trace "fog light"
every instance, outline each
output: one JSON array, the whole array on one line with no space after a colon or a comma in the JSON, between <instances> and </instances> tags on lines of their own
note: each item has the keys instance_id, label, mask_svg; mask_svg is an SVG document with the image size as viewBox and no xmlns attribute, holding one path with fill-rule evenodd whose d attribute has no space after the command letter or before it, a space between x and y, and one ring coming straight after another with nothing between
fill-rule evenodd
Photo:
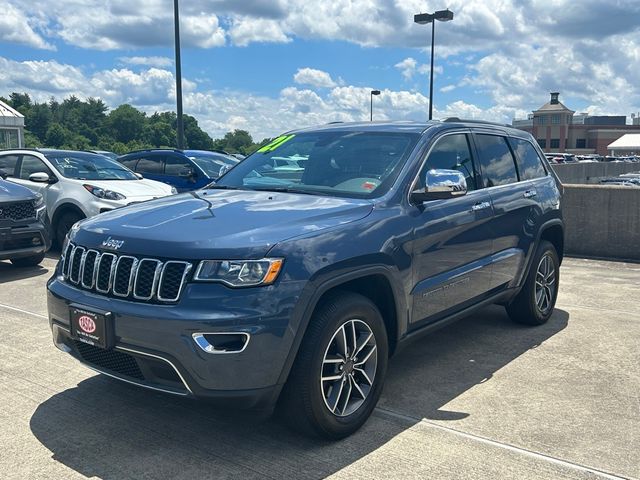
<instances>
[{"instance_id":1,"label":"fog light","mask_svg":"<svg viewBox=\"0 0 640 480\"><path fill-rule=\"evenodd\" d=\"M245 350L249 342L250 334L243 332L225 332L221 333L194 333L192 337L198 346L205 352L213 354L224 354L239 353Z\"/></svg>"},{"instance_id":2,"label":"fog light","mask_svg":"<svg viewBox=\"0 0 640 480\"><path fill-rule=\"evenodd\" d=\"M35 245L39 245L40 243L40 238L38 237L33 237L32 240L32 244Z\"/></svg>"}]
</instances>

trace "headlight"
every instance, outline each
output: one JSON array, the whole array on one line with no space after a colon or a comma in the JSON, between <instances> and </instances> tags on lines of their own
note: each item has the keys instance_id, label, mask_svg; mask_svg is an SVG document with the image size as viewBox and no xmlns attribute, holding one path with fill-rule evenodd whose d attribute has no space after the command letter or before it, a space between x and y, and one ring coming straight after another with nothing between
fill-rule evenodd
<instances>
[{"instance_id":1,"label":"headlight","mask_svg":"<svg viewBox=\"0 0 640 480\"><path fill-rule=\"evenodd\" d=\"M36 193L36 198L32 201L35 209L38 210L43 207L44 207L44 200L43 196L39 193Z\"/></svg>"},{"instance_id":2,"label":"headlight","mask_svg":"<svg viewBox=\"0 0 640 480\"><path fill-rule=\"evenodd\" d=\"M175 187L171 186L171 194L174 195L178 193L177 189Z\"/></svg>"},{"instance_id":3,"label":"headlight","mask_svg":"<svg viewBox=\"0 0 640 480\"><path fill-rule=\"evenodd\" d=\"M220 282L232 287L245 287L263 285L270 285L275 281L280 271L283 264L283 259L275 258L267 258L259 260L227 260L223 261L209 260L201 261L193 278L197 281Z\"/></svg>"},{"instance_id":4,"label":"headlight","mask_svg":"<svg viewBox=\"0 0 640 480\"><path fill-rule=\"evenodd\" d=\"M92 185L84 184L83 187L92 194L97 197L109 200L122 200L126 199L126 196L117 192L100 188Z\"/></svg>"}]
</instances>

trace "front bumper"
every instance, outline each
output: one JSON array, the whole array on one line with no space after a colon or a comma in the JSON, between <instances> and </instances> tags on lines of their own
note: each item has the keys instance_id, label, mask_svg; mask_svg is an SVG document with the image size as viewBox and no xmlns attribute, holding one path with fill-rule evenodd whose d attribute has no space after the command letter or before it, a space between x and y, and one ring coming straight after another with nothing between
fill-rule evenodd
<instances>
[{"instance_id":1,"label":"front bumper","mask_svg":"<svg viewBox=\"0 0 640 480\"><path fill-rule=\"evenodd\" d=\"M170 305L164 305L129 301L103 296L74 287L55 276L48 282L48 303L49 317L55 345L95 370L136 385L179 395L206 398L241 408L269 409L276 401L282 385L278 383L297 331L297 322L291 315L298 297L298 283L279 283L277 298L273 290L277 286L233 290L218 284L187 283L180 302ZM72 304L81 305L88 310L110 312L114 323L115 347L110 352L75 341L70 334L70 310ZM218 333L243 332L251 337L243 351L221 355L206 352L194 341L193 334L200 332Z\"/></svg>"},{"instance_id":2,"label":"front bumper","mask_svg":"<svg viewBox=\"0 0 640 480\"><path fill-rule=\"evenodd\" d=\"M0 260L24 258L40 254L45 252L51 247L51 242L49 224L45 214L38 220L32 219L24 221L11 221L0 225Z\"/></svg>"}]
</instances>

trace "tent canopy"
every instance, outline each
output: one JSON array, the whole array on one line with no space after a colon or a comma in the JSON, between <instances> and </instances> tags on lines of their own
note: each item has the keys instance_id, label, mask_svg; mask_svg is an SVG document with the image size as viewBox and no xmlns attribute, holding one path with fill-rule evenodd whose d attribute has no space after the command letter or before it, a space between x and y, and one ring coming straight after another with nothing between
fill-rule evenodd
<instances>
[{"instance_id":1,"label":"tent canopy","mask_svg":"<svg viewBox=\"0 0 640 480\"><path fill-rule=\"evenodd\" d=\"M607 146L607 149L613 151L617 150L632 151L640 151L640 134L626 134L621 137Z\"/></svg>"}]
</instances>

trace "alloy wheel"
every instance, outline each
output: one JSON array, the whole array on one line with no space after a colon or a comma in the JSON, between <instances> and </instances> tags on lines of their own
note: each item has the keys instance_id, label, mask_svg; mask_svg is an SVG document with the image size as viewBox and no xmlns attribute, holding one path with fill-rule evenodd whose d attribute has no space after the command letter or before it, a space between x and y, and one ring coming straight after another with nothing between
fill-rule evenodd
<instances>
[{"instance_id":1,"label":"alloy wheel","mask_svg":"<svg viewBox=\"0 0 640 480\"><path fill-rule=\"evenodd\" d=\"M377 348L375 336L369 326L363 321L356 319L351 319L340 325L333 335L325 352L321 369L320 381L323 398L325 405L334 416L343 417L353 414L361 407L372 390L377 368Z\"/></svg>"},{"instance_id":2,"label":"alloy wheel","mask_svg":"<svg viewBox=\"0 0 640 480\"><path fill-rule=\"evenodd\" d=\"M538 310L544 315L548 314L553 306L553 302L556 286L556 271L554 262L551 254L546 253L541 259L537 268L535 283L535 300Z\"/></svg>"}]
</instances>

